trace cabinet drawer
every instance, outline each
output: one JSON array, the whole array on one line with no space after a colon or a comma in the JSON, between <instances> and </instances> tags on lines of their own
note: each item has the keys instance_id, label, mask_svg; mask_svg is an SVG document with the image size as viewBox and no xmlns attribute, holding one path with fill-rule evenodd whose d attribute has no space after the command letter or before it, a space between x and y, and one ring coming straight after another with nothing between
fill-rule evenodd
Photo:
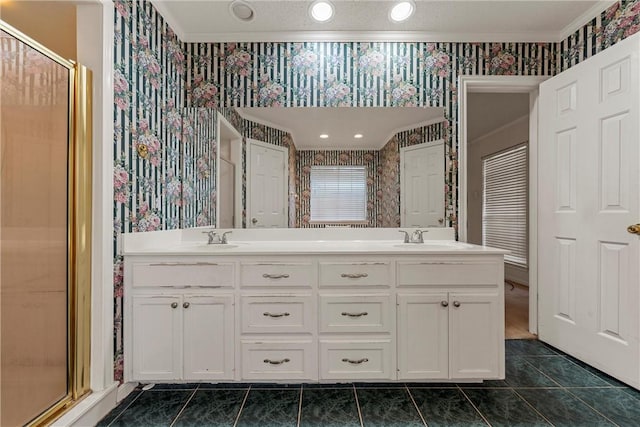
<instances>
[{"instance_id":1,"label":"cabinet drawer","mask_svg":"<svg viewBox=\"0 0 640 427\"><path fill-rule=\"evenodd\" d=\"M320 295L320 333L343 332L367 332L390 333L392 328L391 321L393 317L390 311L392 307L391 296L387 295Z\"/></svg>"},{"instance_id":2,"label":"cabinet drawer","mask_svg":"<svg viewBox=\"0 0 640 427\"><path fill-rule=\"evenodd\" d=\"M273 263L242 263L240 267L240 274L241 286L287 286L312 287L314 276L313 267L311 263L281 263L275 262Z\"/></svg>"},{"instance_id":3,"label":"cabinet drawer","mask_svg":"<svg viewBox=\"0 0 640 427\"><path fill-rule=\"evenodd\" d=\"M399 287L412 286L433 286L456 285L486 285L497 286L499 277L501 265L494 262L434 261L412 262L399 262L397 264L397 282Z\"/></svg>"},{"instance_id":4,"label":"cabinet drawer","mask_svg":"<svg viewBox=\"0 0 640 427\"><path fill-rule=\"evenodd\" d=\"M311 333L314 329L314 320L313 299L311 294L296 296L241 296L242 306L242 333Z\"/></svg>"},{"instance_id":5,"label":"cabinet drawer","mask_svg":"<svg viewBox=\"0 0 640 427\"><path fill-rule=\"evenodd\" d=\"M226 287L234 287L234 263L194 262L178 262L174 263L170 262L160 262L158 263L136 263L132 265L133 287L172 286Z\"/></svg>"},{"instance_id":6,"label":"cabinet drawer","mask_svg":"<svg viewBox=\"0 0 640 427\"><path fill-rule=\"evenodd\" d=\"M258 342L242 341L242 380L265 380L269 379L286 380L290 379L317 380L317 365L316 348L312 341L262 341Z\"/></svg>"},{"instance_id":7,"label":"cabinet drawer","mask_svg":"<svg viewBox=\"0 0 640 427\"><path fill-rule=\"evenodd\" d=\"M391 283L391 266L389 262L368 262L335 262L327 263L323 262L319 263L319 283L320 287L346 286L344 285L389 287Z\"/></svg>"},{"instance_id":8,"label":"cabinet drawer","mask_svg":"<svg viewBox=\"0 0 640 427\"><path fill-rule=\"evenodd\" d=\"M395 373L392 368L393 364L392 358L393 354L391 340L373 340L371 341L320 341L320 380L331 379L358 379L362 380L379 379L395 379Z\"/></svg>"}]
</instances>

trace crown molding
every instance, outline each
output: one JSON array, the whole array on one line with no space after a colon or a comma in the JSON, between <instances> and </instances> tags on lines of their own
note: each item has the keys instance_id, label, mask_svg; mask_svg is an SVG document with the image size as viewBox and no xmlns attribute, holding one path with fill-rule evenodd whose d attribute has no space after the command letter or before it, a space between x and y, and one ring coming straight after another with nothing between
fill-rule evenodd
<instances>
[{"instance_id":1,"label":"crown molding","mask_svg":"<svg viewBox=\"0 0 640 427\"><path fill-rule=\"evenodd\" d=\"M163 17L165 21L173 31L181 42L184 42L187 34L180 24L178 20L173 16L162 0L150 0L150 2L155 8L159 14Z\"/></svg>"},{"instance_id":2,"label":"crown molding","mask_svg":"<svg viewBox=\"0 0 640 427\"><path fill-rule=\"evenodd\" d=\"M212 43L219 42L557 42L560 34L547 32L483 33L484 34L468 33L438 32L406 31L326 31L322 32L302 31L292 31L288 32L240 32L219 34L215 33L183 33L182 41L195 43L202 42L208 42ZM153 0L155 4L159 0Z\"/></svg>"},{"instance_id":3,"label":"crown molding","mask_svg":"<svg viewBox=\"0 0 640 427\"><path fill-rule=\"evenodd\" d=\"M600 0L600 1L565 26L558 34L557 42L562 42L581 28L591 20L599 15L604 11L617 2L617 0Z\"/></svg>"}]
</instances>

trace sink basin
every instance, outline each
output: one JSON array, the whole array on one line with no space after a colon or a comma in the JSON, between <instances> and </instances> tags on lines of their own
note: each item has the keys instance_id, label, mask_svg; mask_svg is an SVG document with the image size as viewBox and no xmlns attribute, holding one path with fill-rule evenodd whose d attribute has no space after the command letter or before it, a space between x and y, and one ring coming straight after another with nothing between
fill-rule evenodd
<instances>
[{"instance_id":1,"label":"sink basin","mask_svg":"<svg viewBox=\"0 0 640 427\"><path fill-rule=\"evenodd\" d=\"M191 246L183 246L179 248L186 251L211 252L226 251L226 250L233 249L239 246L235 244L204 244L200 244Z\"/></svg>"}]
</instances>

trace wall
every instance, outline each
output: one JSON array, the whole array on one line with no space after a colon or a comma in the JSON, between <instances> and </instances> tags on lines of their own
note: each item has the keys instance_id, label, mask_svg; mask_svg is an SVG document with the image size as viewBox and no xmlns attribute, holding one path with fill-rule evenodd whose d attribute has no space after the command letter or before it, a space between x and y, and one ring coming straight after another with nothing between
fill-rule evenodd
<instances>
[{"instance_id":1,"label":"wall","mask_svg":"<svg viewBox=\"0 0 640 427\"><path fill-rule=\"evenodd\" d=\"M296 197L299 204L296 221L296 227L311 228L322 228L326 224L310 224L310 197L311 193L310 182L311 166L366 166L367 174L367 223L362 225L358 224L352 226L371 227L377 227L381 218L378 209L382 194L379 190L379 179L378 166L380 162L379 151L371 150L307 150L298 152L296 157L298 190Z\"/></svg>"},{"instance_id":2,"label":"wall","mask_svg":"<svg viewBox=\"0 0 640 427\"><path fill-rule=\"evenodd\" d=\"M7 1L0 4L0 19L17 29L56 53L66 59L77 60L76 15L76 4L71 1Z\"/></svg>"},{"instance_id":3,"label":"wall","mask_svg":"<svg viewBox=\"0 0 640 427\"><path fill-rule=\"evenodd\" d=\"M528 141L529 135L529 115L526 115L468 143L468 232L467 241L471 243L482 244L482 201L483 187L482 158ZM505 278L523 284L528 284L528 270L505 263Z\"/></svg>"}]
</instances>

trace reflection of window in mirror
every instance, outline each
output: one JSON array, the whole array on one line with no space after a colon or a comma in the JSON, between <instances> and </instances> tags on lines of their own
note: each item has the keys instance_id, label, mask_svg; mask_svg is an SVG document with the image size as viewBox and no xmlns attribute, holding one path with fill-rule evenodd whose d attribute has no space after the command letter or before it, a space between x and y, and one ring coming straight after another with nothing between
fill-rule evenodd
<instances>
[{"instance_id":1,"label":"reflection of window in mirror","mask_svg":"<svg viewBox=\"0 0 640 427\"><path fill-rule=\"evenodd\" d=\"M317 223L354 222L367 222L367 197L366 168L362 166L312 166L310 173L311 196L310 201L310 220Z\"/></svg>"}]
</instances>

